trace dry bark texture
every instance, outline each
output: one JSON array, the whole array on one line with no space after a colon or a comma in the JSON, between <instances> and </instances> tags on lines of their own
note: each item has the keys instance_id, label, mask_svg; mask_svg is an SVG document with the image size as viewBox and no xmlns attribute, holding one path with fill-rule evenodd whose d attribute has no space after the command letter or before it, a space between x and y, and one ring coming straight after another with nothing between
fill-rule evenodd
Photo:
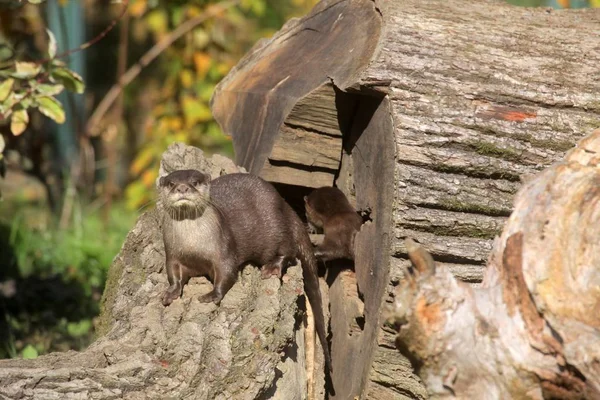
<instances>
[{"instance_id":1,"label":"dry bark texture","mask_svg":"<svg viewBox=\"0 0 600 400\"><path fill-rule=\"evenodd\" d=\"M395 331L387 327L381 328L380 312L410 265L403 238L412 237L427 247L436 261L461 280L479 287L493 242L512 211L514 196L524 180L560 159L583 136L600 126L600 49L598 45L599 9L558 11L514 7L499 1L433 1L323 0L303 19L290 21L273 38L258 43L217 87L211 106L224 131L233 136L237 162L251 171L300 191L324 185L338 185L373 221L358 235L359 246L383 257L364 256L355 263L357 290L351 290L353 279L331 277L332 346L334 367L342 364L345 373L334 377L338 398L407 399L428 397L406 359L398 355L394 345ZM355 300L364 301L364 321L355 332ZM290 190L286 199L293 201L294 193ZM333 288L345 281L343 291Z\"/></svg>"},{"instance_id":2,"label":"dry bark texture","mask_svg":"<svg viewBox=\"0 0 600 400\"><path fill-rule=\"evenodd\" d=\"M397 340L398 346L412 358L432 398L491 399L600 399L600 313L600 245L598 241L600 218L600 128L567 154L565 161L552 166L523 186L516 197L514 210L492 252L482 286L475 289L457 281L445 266L436 266L423 249L409 241L409 252L415 266L415 275L403 282L397 292L394 319L402 325Z\"/></svg>"},{"instance_id":3,"label":"dry bark texture","mask_svg":"<svg viewBox=\"0 0 600 400\"><path fill-rule=\"evenodd\" d=\"M213 286L204 278L193 278L185 288L183 297L165 309L161 303L161 297L168 284L164 269L165 257L157 209L145 212L130 233L111 267L102 303L103 308L98 332L101 337L84 352L55 353L32 360L0 360L0 398L5 399L202 399L302 399L306 388L303 350L302 319L298 314L299 298L303 291L301 266L290 267L282 281L276 278L261 280L259 269L249 266L244 269L239 280L219 305L198 303L198 297L210 291ZM164 154L161 169L161 176L175 169L194 168L211 173L212 177L238 171L231 161L218 155L206 160L200 150L180 144L174 144Z\"/></svg>"}]
</instances>

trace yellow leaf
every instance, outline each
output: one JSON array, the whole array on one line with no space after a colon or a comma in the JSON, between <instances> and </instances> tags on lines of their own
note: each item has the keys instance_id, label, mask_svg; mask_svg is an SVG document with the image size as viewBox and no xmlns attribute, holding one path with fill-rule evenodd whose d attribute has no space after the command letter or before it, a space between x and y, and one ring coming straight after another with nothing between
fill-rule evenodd
<instances>
[{"instance_id":1,"label":"yellow leaf","mask_svg":"<svg viewBox=\"0 0 600 400\"><path fill-rule=\"evenodd\" d=\"M193 85L194 81L194 77L192 71L188 69L186 69L180 72L180 80L183 87L187 89L191 87Z\"/></svg>"},{"instance_id":2,"label":"yellow leaf","mask_svg":"<svg viewBox=\"0 0 600 400\"><path fill-rule=\"evenodd\" d=\"M3 102L7 98L11 91L14 83L14 79L10 78L0 83L0 102Z\"/></svg>"},{"instance_id":3,"label":"yellow leaf","mask_svg":"<svg viewBox=\"0 0 600 400\"><path fill-rule=\"evenodd\" d=\"M590 6L593 8L600 8L600 0L590 0Z\"/></svg>"},{"instance_id":4,"label":"yellow leaf","mask_svg":"<svg viewBox=\"0 0 600 400\"><path fill-rule=\"evenodd\" d=\"M168 24L168 16L164 11L160 10L156 10L149 13L146 17L146 21L151 30L160 38L162 36L167 32Z\"/></svg>"},{"instance_id":5,"label":"yellow leaf","mask_svg":"<svg viewBox=\"0 0 600 400\"><path fill-rule=\"evenodd\" d=\"M170 131L177 131L183 128L183 122L181 118L179 117L165 117L166 122L167 126Z\"/></svg>"},{"instance_id":6,"label":"yellow leaf","mask_svg":"<svg viewBox=\"0 0 600 400\"><path fill-rule=\"evenodd\" d=\"M139 17L143 15L147 9L147 0L134 0L129 6L129 12L131 16L135 17Z\"/></svg>"},{"instance_id":7,"label":"yellow leaf","mask_svg":"<svg viewBox=\"0 0 600 400\"><path fill-rule=\"evenodd\" d=\"M64 6L63 7L67 5L69 1L70 0L59 0L58 2L60 6Z\"/></svg>"},{"instance_id":8,"label":"yellow leaf","mask_svg":"<svg viewBox=\"0 0 600 400\"><path fill-rule=\"evenodd\" d=\"M212 120L212 114L208 106L204 103L195 98L190 96L184 95L181 99L182 106L186 127L190 128L199 122L204 122Z\"/></svg>"},{"instance_id":9,"label":"yellow leaf","mask_svg":"<svg viewBox=\"0 0 600 400\"><path fill-rule=\"evenodd\" d=\"M148 187L152 187L154 184L156 180L157 176L156 169L152 168L153 169L149 169L144 172L141 179L143 184Z\"/></svg>"},{"instance_id":10,"label":"yellow leaf","mask_svg":"<svg viewBox=\"0 0 600 400\"><path fill-rule=\"evenodd\" d=\"M13 135L18 136L22 134L25 130L27 126L29 121L29 117L26 109L21 109L14 112L11 119L11 124L10 128Z\"/></svg>"},{"instance_id":11,"label":"yellow leaf","mask_svg":"<svg viewBox=\"0 0 600 400\"><path fill-rule=\"evenodd\" d=\"M192 5L188 7L187 12L189 18L193 18L201 14L202 13L202 9L196 6Z\"/></svg>"},{"instance_id":12,"label":"yellow leaf","mask_svg":"<svg viewBox=\"0 0 600 400\"><path fill-rule=\"evenodd\" d=\"M193 59L198 77L199 79L204 79L211 65L211 60L212 62L211 56L204 52L197 52L193 54Z\"/></svg>"},{"instance_id":13,"label":"yellow leaf","mask_svg":"<svg viewBox=\"0 0 600 400\"><path fill-rule=\"evenodd\" d=\"M130 170L132 174L137 175L139 174L150 164L154 157L154 152L151 147L147 147L140 151L135 159L131 165Z\"/></svg>"},{"instance_id":14,"label":"yellow leaf","mask_svg":"<svg viewBox=\"0 0 600 400\"><path fill-rule=\"evenodd\" d=\"M228 64L224 63L219 63L217 67L217 72L223 76L224 76L230 71L230 67Z\"/></svg>"}]
</instances>

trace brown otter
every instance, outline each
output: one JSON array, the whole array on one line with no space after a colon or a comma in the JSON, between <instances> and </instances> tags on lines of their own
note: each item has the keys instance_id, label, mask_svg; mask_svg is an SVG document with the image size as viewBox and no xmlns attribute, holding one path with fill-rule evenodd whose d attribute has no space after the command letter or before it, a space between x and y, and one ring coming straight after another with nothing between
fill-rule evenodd
<instances>
[{"instance_id":1,"label":"brown otter","mask_svg":"<svg viewBox=\"0 0 600 400\"><path fill-rule=\"evenodd\" d=\"M330 355L326 339L325 324L317 272L317 264L309 237L299 217L285 201L271 184L254 175L242 173L235 173L222 176L211 181L210 176L196 170L177 170L159 180L160 197L165 209L162 229L166 255L166 268L170 286L164 295L162 302L166 307L182 294L183 286L194 276L207 275L213 282L213 290L200 298L200 302L213 302L218 304L237 280L239 268L249 262L263 266L262 273L263 279L274 275L281 277L282 269L296 263L297 257L302 265L306 293L315 317L315 326L325 354L325 362L331 372Z\"/></svg>"},{"instance_id":2,"label":"brown otter","mask_svg":"<svg viewBox=\"0 0 600 400\"><path fill-rule=\"evenodd\" d=\"M324 231L324 240L315 250L315 256L322 261L328 261L336 259L354 259L354 237L359 230L363 222L342 191L335 187L322 187L313 191L307 196L304 197L306 216L309 223L315 227Z\"/></svg>"}]
</instances>

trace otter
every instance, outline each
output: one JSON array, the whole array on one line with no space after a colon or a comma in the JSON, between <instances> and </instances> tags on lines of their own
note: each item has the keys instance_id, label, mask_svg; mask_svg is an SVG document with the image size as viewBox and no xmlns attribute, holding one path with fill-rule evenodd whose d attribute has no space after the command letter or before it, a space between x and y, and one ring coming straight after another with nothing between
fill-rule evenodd
<instances>
[{"instance_id":1,"label":"otter","mask_svg":"<svg viewBox=\"0 0 600 400\"><path fill-rule=\"evenodd\" d=\"M327 368L332 371L330 355L326 338L325 323L317 272L317 264L309 237L299 217L270 183L255 175L243 173L232 173L211 180L209 175L196 170L177 170L159 179L160 198L165 209L162 228L166 257L166 267L169 286L162 299L163 305L167 306L182 295L183 287L193 276L207 276L213 281L213 291L200 297L201 302L213 302L218 305L237 280L239 269L249 262L262 266L261 275L265 279L274 275L280 278L284 269L300 260L302 266L306 293L314 314L316 330L323 348Z\"/></svg>"},{"instance_id":2,"label":"otter","mask_svg":"<svg viewBox=\"0 0 600 400\"><path fill-rule=\"evenodd\" d=\"M328 261L336 259L347 259L354 260L354 240L356 233L360 230L363 220L349 202L347 198L342 191L335 187L323 187L313 190L309 195L304 197L306 216L309 224L318 229L322 229L324 233L324 240L314 251L317 258L323 261Z\"/></svg>"}]
</instances>

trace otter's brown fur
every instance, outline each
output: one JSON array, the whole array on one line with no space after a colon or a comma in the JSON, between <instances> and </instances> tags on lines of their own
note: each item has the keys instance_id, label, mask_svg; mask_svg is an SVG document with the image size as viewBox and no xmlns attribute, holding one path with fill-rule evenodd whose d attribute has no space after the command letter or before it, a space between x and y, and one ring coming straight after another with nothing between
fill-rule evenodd
<instances>
[{"instance_id":1,"label":"otter's brown fur","mask_svg":"<svg viewBox=\"0 0 600 400\"><path fill-rule=\"evenodd\" d=\"M206 275L213 281L214 287L211 292L201 297L199 301L219 303L236 281L239 269L248 262L263 266L262 274L265 278L274 275L281 277L282 270L300 260L303 270L306 294L314 312L316 330L323 347L327 366L331 370L330 355L326 338L325 325L317 272L317 264L308 234L298 216L279 194L271 184L254 175L239 173L225 175L211 181L208 175L196 170L179 170L159 179L160 196L165 209L162 229L166 255L166 268L170 285L163 298L163 303L166 307L182 294L183 287L192 276Z\"/></svg>"},{"instance_id":2,"label":"otter's brown fur","mask_svg":"<svg viewBox=\"0 0 600 400\"><path fill-rule=\"evenodd\" d=\"M315 250L315 256L322 261L328 261L336 259L354 259L354 237L359 230L363 222L342 191L334 187L322 187L313 191L307 196L304 197L306 216L309 223L315 227L323 230L324 236L324 240Z\"/></svg>"}]
</instances>

